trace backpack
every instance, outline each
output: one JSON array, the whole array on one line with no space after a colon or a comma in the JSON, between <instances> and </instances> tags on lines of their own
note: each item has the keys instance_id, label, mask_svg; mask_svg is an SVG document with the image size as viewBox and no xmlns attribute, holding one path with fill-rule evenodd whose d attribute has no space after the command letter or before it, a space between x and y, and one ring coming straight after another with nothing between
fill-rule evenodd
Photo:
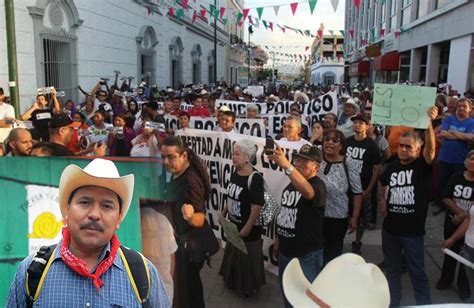
<instances>
[{"instance_id":1,"label":"backpack","mask_svg":"<svg viewBox=\"0 0 474 308\"><path fill-rule=\"evenodd\" d=\"M142 307L147 308L152 306L149 300L150 280L150 273L144 256L138 252L129 249L121 245L118 251L123 262L132 286L134 293ZM42 246L33 258L31 263L28 268L26 276L26 301L27 307L33 307L34 301L38 298L45 278L53 260L51 257L54 253L57 245L56 244L49 246Z\"/></svg>"},{"instance_id":2,"label":"backpack","mask_svg":"<svg viewBox=\"0 0 474 308\"><path fill-rule=\"evenodd\" d=\"M262 207L261 211L254 224L256 226L266 226L270 224L274 219L280 209L279 205L271 193L267 184L262 176L264 192L264 203ZM248 190L251 191L251 186L253 175L259 172L253 171L250 175L248 179Z\"/></svg>"}]
</instances>

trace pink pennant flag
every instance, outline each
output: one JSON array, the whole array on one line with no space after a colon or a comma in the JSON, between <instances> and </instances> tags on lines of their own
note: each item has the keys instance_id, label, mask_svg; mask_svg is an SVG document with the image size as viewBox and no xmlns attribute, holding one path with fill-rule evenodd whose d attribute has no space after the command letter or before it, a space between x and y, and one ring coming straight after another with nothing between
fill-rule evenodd
<instances>
[{"instance_id":1,"label":"pink pennant flag","mask_svg":"<svg viewBox=\"0 0 474 308\"><path fill-rule=\"evenodd\" d=\"M357 9L359 9L361 2L361 0L354 0L354 5L355 5Z\"/></svg>"},{"instance_id":2,"label":"pink pennant flag","mask_svg":"<svg viewBox=\"0 0 474 308\"><path fill-rule=\"evenodd\" d=\"M174 8L172 7L170 7L168 11L169 15L174 17Z\"/></svg>"},{"instance_id":3,"label":"pink pennant flag","mask_svg":"<svg viewBox=\"0 0 474 308\"><path fill-rule=\"evenodd\" d=\"M253 21L251 16L249 14L248 19L250 24L253 25Z\"/></svg>"},{"instance_id":4,"label":"pink pennant flag","mask_svg":"<svg viewBox=\"0 0 474 308\"><path fill-rule=\"evenodd\" d=\"M269 27L273 33L273 23L271 22L269 22Z\"/></svg>"},{"instance_id":5,"label":"pink pennant flag","mask_svg":"<svg viewBox=\"0 0 474 308\"><path fill-rule=\"evenodd\" d=\"M399 38L400 36L400 30L399 32L398 30L394 32L394 34L395 38Z\"/></svg>"},{"instance_id":6,"label":"pink pennant flag","mask_svg":"<svg viewBox=\"0 0 474 308\"><path fill-rule=\"evenodd\" d=\"M362 46L365 46L366 44L366 39L362 39L361 42Z\"/></svg>"},{"instance_id":7,"label":"pink pennant flag","mask_svg":"<svg viewBox=\"0 0 474 308\"><path fill-rule=\"evenodd\" d=\"M309 48L309 46L306 46L305 49L306 52Z\"/></svg>"},{"instance_id":8,"label":"pink pennant flag","mask_svg":"<svg viewBox=\"0 0 474 308\"><path fill-rule=\"evenodd\" d=\"M219 19L222 19L226 9L225 7L221 7L219 11Z\"/></svg>"},{"instance_id":9,"label":"pink pennant flag","mask_svg":"<svg viewBox=\"0 0 474 308\"><path fill-rule=\"evenodd\" d=\"M242 14L243 12L243 20L244 22L247 17L249 13L250 9L243 9Z\"/></svg>"},{"instance_id":10,"label":"pink pennant flag","mask_svg":"<svg viewBox=\"0 0 474 308\"><path fill-rule=\"evenodd\" d=\"M181 0L181 4L184 9L187 9L189 0Z\"/></svg>"},{"instance_id":11,"label":"pink pennant flag","mask_svg":"<svg viewBox=\"0 0 474 308\"><path fill-rule=\"evenodd\" d=\"M383 38L384 37L385 31L385 29L380 29L380 34Z\"/></svg>"},{"instance_id":12,"label":"pink pennant flag","mask_svg":"<svg viewBox=\"0 0 474 308\"><path fill-rule=\"evenodd\" d=\"M238 26L240 29L243 25L243 21L239 21L237 25L238 25Z\"/></svg>"},{"instance_id":13,"label":"pink pennant flag","mask_svg":"<svg viewBox=\"0 0 474 308\"><path fill-rule=\"evenodd\" d=\"M206 11L205 9L201 9L200 12L201 18L204 22L205 19Z\"/></svg>"},{"instance_id":14,"label":"pink pennant flag","mask_svg":"<svg viewBox=\"0 0 474 308\"><path fill-rule=\"evenodd\" d=\"M292 3L290 4L293 15L295 15L296 9L297 11L298 3L296 2L294 3Z\"/></svg>"},{"instance_id":15,"label":"pink pennant flag","mask_svg":"<svg viewBox=\"0 0 474 308\"><path fill-rule=\"evenodd\" d=\"M349 30L349 32L351 36L352 39L354 36L354 30Z\"/></svg>"},{"instance_id":16,"label":"pink pennant flag","mask_svg":"<svg viewBox=\"0 0 474 308\"><path fill-rule=\"evenodd\" d=\"M193 24L196 20L198 16L195 12L192 17L192 22Z\"/></svg>"},{"instance_id":17,"label":"pink pennant flag","mask_svg":"<svg viewBox=\"0 0 474 308\"><path fill-rule=\"evenodd\" d=\"M286 33L286 31L285 27L283 27L279 25L277 26L283 31L281 32ZM281 46L280 47L281 49Z\"/></svg>"}]
</instances>

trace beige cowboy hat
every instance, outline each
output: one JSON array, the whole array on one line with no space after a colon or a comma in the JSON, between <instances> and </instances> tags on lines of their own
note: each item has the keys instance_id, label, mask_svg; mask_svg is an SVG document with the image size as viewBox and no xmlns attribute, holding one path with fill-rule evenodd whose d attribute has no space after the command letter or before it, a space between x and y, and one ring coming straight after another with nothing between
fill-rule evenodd
<instances>
[{"instance_id":1,"label":"beige cowboy hat","mask_svg":"<svg viewBox=\"0 0 474 308\"><path fill-rule=\"evenodd\" d=\"M286 267L283 274L283 288L285 295L293 307L326 307L328 306L332 308L343 307L379 308L388 307L390 302L390 294L387 280L382 272L376 265L368 263L361 257L356 254L348 253L342 255L328 263L315 280L311 283L307 280L302 270L298 259L294 258Z\"/></svg>"},{"instance_id":2,"label":"beige cowboy hat","mask_svg":"<svg viewBox=\"0 0 474 308\"><path fill-rule=\"evenodd\" d=\"M133 193L134 185L134 175L130 174L125 176L120 176L117 168L113 162L109 160L98 158L96 158L87 165L84 169L72 164L67 166L62 173L59 184L59 203L62 216L65 217L66 211L68 204L68 200L73 192L78 188L86 186L96 186L108 189L116 193L122 199L122 222L125 217L129 209Z\"/></svg>"}]
</instances>

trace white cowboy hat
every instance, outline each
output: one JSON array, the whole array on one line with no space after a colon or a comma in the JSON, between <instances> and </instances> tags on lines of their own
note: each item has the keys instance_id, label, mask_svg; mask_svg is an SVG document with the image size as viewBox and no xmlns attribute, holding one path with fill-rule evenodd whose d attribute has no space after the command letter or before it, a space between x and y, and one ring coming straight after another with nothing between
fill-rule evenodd
<instances>
[{"instance_id":1,"label":"white cowboy hat","mask_svg":"<svg viewBox=\"0 0 474 308\"><path fill-rule=\"evenodd\" d=\"M355 110L356 108L356 112L357 114L360 110L360 108L357 104L353 98L349 98L344 104L348 104L354 106Z\"/></svg>"},{"instance_id":2,"label":"white cowboy hat","mask_svg":"<svg viewBox=\"0 0 474 308\"><path fill-rule=\"evenodd\" d=\"M279 97L273 94L272 94L266 99L268 100L272 100L279 101L280 99Z\"/></svg>"},{"instance_id":3,"label":"white cowboy hat","mask_svg":"<svg viewBox=\"0 0 474 308\"><path fill-rule=\"evenodd\" d=\"M122 202L122 222L125 217L129 209L133 193L134 185L134 175L131 174L121 177L115 165L112 161L98 158L90 162L84 169L72 164L67 166L62 173L59 184L59 203L62 216L65 217L68 201L72 193L78 188L85 186L96 186L108 189L116 193L120 198Z\"/></svg>"},{"instance_id":4,"label":"white cowboy hat","mask_svg":"<svg viewBox=\"0 0 474 308\"><path fill-rule=\"evenodd\" d=\"M283 289L287 299L295 307L318 307L326 305L332 308L343 307L379 308L388 307L390 302L390 294L387 280L382 272L376 265L368 263L361 257L355 254L348 253L342 255L328 263L326 266L312 283L307 280L302 270L298 259L294 258L286 267L283 274Z\"/></svg>"},{"instance_id":5,"label":"white cowboy hat","mask_svg":"<svg viewBox=\"0 0 474 308\"><path fill-rule=\"evenodd\" d=\"M305 93L300 91L296 91L294 94L294 96L293 100L296 101L299 97L303 97L304 101L308 103L309 102L309 98Z\"/></svg>"}]
</instances>

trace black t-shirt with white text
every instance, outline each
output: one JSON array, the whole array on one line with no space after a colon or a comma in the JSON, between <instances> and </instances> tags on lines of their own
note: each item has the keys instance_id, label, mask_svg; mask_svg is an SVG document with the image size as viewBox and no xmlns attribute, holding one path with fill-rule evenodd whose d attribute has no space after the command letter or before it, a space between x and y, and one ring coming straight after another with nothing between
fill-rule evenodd
<instances>
[{"instance_id":1,"label":"black t-shirt with white text","mask_svg":"<svg viewBox=\"0 0 474 308\"><path fill-rule=\"evenodd\" d=\"M250 216L251 210L251 204L263 206L264 202L264 198L263 177L258 173L254 173L251 180L250 189L248 184L249 176L240 176L235 172L231 175L231 179L227 188L227 202L229 218L237 227L239 231L244 227ZM254 225L251 230L248 236L244 238L244 241L251 241L260 240L263 227Z\"/></svg>"},{"instance_id":2,"label":"black t-shirt with white text","mask_svg":"<svg viewBox=\"0 0 474 308\"><path fill-rule=\"evenodd\" d=\"M403 165L398 159L390 163L380 177L380 181L383 186L388 186L388 195L386 201L388 212L383 223L383 229L395 235L406 236L417 236L424 235L425 231L424 229L428 202L429 190L431 183L431 166L427 164L423 156L421 156L409 164Z\"/></svg>"},{"instance_id":3,"label":"black t-shirt with white text","mask_svg":"<svg viewBox=\"0 0 474 308\"><path fill-rule=\"evenodd\" d=\"M372 138L368 137L361 141L357 141L353 135L347 139L346 146L346 155L352 158L355 162L359 173L361 178L362 189L366 189L369 185L370 181L372 177L373 170L373 166L381 163L381 159L380 152L379 148L377 144Z\"/></svg>"},{"instance_id":4,"label":"black t-shirt with white text","mask_svg":"<svg viewBox=\"0 0 474 308\"><path fill-rule=\"evenodd\" d=\"M279 237L280 247L280 251L284 256L291 257L301 257L312 251L323 248L323 230L324 210L326 203L326 187L323 181L317 176L307 180L313 188L315 195L313 199L309 200L303 198L301 193L295 189L291 182L283 191L281 203L281 207L276 220L276 231Z\"/></svg>"},{"instance_id":5,"label":"black t-shirt with white text","mask_svg":"<svg viewBox=\"0 0 474 308\"><path fill-rule=\"evenodd\" d=\"M459 172L452 175L446 187L443 192L443 198L448 198L453 200L458 207L465 211L469 213L470 209L474 203L474 195L473 191L474 187L474 181L470 181L465 178L463 172ZM447 213L450 219L454 218L452 212L448 210Z\"/></svg>"}]
</instances>

